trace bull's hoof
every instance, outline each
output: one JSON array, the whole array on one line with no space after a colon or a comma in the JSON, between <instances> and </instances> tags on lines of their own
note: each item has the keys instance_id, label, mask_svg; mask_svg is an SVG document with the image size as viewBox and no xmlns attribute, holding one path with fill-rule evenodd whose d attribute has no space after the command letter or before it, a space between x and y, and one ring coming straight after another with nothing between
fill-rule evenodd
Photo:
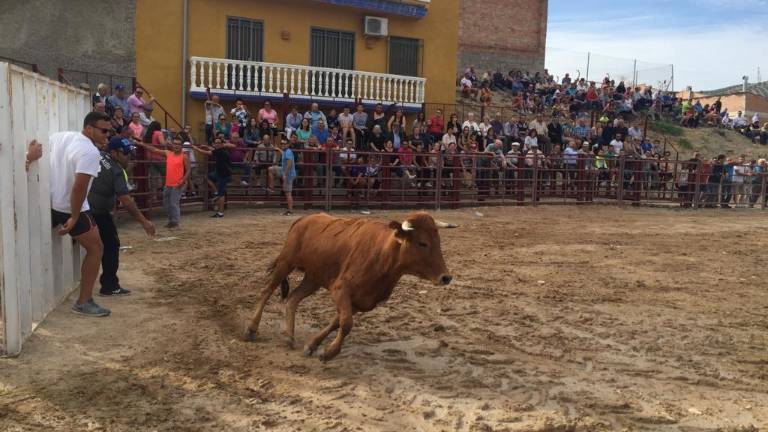
<instances>
[{"instance_id":1,"label":"bull's hoof","mask_svg":"<svg viewBox=\"0 0 768 432\"><path fill-rule=\"evenodd\" d=\"M286 344L287 348L291 350L295 349L294 342L294 338L292 337L286 336L284 337L284 341Z\"/></svg>"},{"instance_id":2,"label":"bull's hoof","mask_svg":"<svg viewBox=\"0 0 768 432\"><path fill-rule=\"evenodd\" d=\"M251 342L256 340L257 332L254 331L249 328L246 328L242 335L242 337L243 341L247 342Z\"/></svg>"},{"instance_id":3,"label":"bull's hoof","mask_svg":"<svg viewBox=\"0 0 768 432\"><path fill-rule=\"evenodd\" d=\"M311 357L314 353L316 349L311 347L311 346L306 345L308 346L305 346L303 352L304 356L309 357Z\"/></svg>"},{"instance_id":4,"label":"bull's hoof","mask_svg":"<svg viewBox=\"0 0 768 432\"><path fill-rule=\"evenodd\" d=\"M323 352L323 353L318 356L320 357L318 357L321 362L325 363L331 360L336 357L337 354L330 354L326 352Z\"/></svg>"}]
</instances>

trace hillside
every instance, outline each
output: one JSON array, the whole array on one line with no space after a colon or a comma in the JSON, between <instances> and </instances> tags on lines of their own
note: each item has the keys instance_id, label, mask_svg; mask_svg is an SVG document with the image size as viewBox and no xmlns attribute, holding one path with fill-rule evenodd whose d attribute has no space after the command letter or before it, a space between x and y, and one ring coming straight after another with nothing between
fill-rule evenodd
<instances>
[{"instance_id":1,"label":"hillside","mask_svg":"<svg viewBox=\"0 0 768 432\"><path fill-rule=\"evenodd\" d=\"M722 154L732 157L743 155L748 159L755 159L768 157L768 146L753 143L742 135L734 131L709 127L701 127L696 129L682 128L668 122L649 122L648 138L653 139L659 139L663 141L664 137L675 146L680 153L680 159L689 158L695 150L701 152L703 156L710 157Z\"/></svg>"}]
</instances>

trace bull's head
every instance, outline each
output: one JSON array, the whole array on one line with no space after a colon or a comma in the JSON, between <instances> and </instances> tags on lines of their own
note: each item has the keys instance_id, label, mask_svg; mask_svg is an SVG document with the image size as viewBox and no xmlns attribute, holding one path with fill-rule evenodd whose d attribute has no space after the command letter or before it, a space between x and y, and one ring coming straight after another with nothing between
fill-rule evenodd
<instances>
[{"instance_id":1,"label":"bull's head","mask_svg":"<svg viewBox=\"0 0 768 432\"><path fill-rule=\"evenodd\" d=\"M427 212L415 212L410 215L402 222L392 221L389 225L395 232L395 236L401 243L400 258L405 274L411 274L441 285L448 285L453 277L448 273L441 249L441 242L438 230L444 228L455 228L459 226L433 219Z\"/></svg>"}]
</instances>

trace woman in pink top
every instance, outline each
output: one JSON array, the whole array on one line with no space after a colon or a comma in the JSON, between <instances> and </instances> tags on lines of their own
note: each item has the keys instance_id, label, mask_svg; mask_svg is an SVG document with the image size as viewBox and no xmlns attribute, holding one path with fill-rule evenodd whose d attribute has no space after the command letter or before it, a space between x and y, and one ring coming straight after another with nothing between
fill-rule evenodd
<instances>
[{"instance_id":1,"label":"woman in pink top","mask_svg":"<svg viewBox=\"0 0 768 432\"><path fill-rule=\"evenodd\" d=\"M136 140L142 140L143 127L140 122L140 113L133 113L131 116L131 121L128 126L132 132L133 136Z\"/></svg>"},{"instance_id":2,"label":"woman in pink top","mask_svg":"<svg viewBox=\"0 0 768 432\"><path fill-rule=\"evenodd\" d=\"M148 161L148 169L150 180L150 191L161 191L165 178L165 155L152 152L145 152L144 157L139 159ZM166 150L166 141L160 123L156 121L152 121L148 126L142 141L155 147L160 150Z\"/></svg>"},{"instance_id":3,"label":"woman in pink top","mask_svg":"<svg viewBox=\"0 0 768 432\"><path fill-rule=\"evenodd\" d=\"M269 124L272 129L276 129L277 125L277 117L278 119L277 111L272 108L271 102L267 100L264 102L264 106L258 112L258 120L260 124L263 120L267 120Z\"/></svg>"}]
</instances>

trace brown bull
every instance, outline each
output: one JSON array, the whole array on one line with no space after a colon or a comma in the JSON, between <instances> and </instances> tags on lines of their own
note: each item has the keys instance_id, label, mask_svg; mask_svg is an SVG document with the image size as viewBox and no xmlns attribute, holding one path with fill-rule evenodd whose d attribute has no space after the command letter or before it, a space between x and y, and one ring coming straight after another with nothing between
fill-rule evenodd
<instances>
[{"instance_id":1,"label":"brown bull","mask_svg":"<svg viewBox=\"0 0 768 432\"><path fill-rule=\"evenodd\" d=\"M389 298L396 284L403 275L409 274L443 285L449 284L452 278L448 273L442 254L438 228L453 228L457 226L436 221L426 212L416 212L408 216L404 222L385 222L368 219L342 219L323 214L310 215L297 220L290 229L283 249L271 268L271 280L262 291L255 315L245 333L246 340L252 340L257 332L263 310L269 298L280 284L283 288L283 298L287 296L285 314L286 337L289 347L293 348L296 309L301 301L322 287L328 289L337 309L336 315L327 326L308 341L303 352L310 357L330 333L338 329L337 336L326 348L320 359L325 361L333 358L339 353L344 339L352 329L354 313L369 311ZM287 277L295 268L306 273L300 285L288 293Z\"/></svg>"}]
</instances>

